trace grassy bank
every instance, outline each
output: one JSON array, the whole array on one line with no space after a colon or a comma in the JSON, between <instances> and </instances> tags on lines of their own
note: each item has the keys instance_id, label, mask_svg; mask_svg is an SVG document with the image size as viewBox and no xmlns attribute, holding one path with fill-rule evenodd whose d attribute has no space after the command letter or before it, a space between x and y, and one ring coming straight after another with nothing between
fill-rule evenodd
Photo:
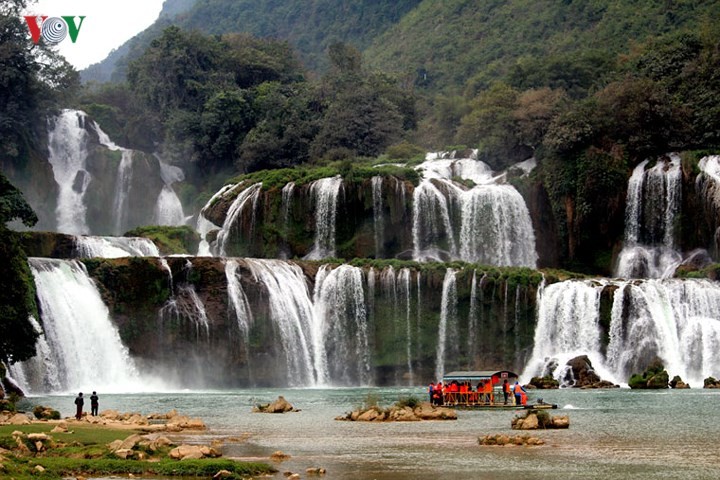
<instances>
[{"instance_id":1,"label":"grassy bank","mask_svg":"<svg viewBox=\"0 0 720 480\"><path fill-rule=\"evenodd\" d=\"M84 425L68 424L69 432L50 433L55 423L35 423L30 425L0 425L0 477L18 480L40 479L55 480L77 475L85 476L138 475L189 478L210 478L222 470L229 472L228 479L241 479L274 472L273 468L266 464L241 462L220 458L188 459L180 461L172 459L167 456L171 446L161 448L154 451L140 446L134 447L139 459L121 459L106 446L116 440L123 440L139 431L135 430L110 428L97 425ZM53 442L45 442L46 450L37 452L33 442L24 437L23 442L29 451L19 448L16 438L11 434L17 430L25 434L44 433L53 438Z\"/></svg>"}]
</instances>

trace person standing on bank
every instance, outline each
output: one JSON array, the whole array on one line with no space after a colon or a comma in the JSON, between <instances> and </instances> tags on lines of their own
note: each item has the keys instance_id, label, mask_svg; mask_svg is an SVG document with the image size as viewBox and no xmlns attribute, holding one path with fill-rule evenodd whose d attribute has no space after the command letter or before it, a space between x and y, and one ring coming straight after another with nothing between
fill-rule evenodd
<instances>
[{"instance_id":1,"label":"person standing on bank","mask_svg":"<svg viewBox=\"0 0 720 480\"><path fill-rule=\"evenodd\" d=\"M91 404L91 415L94 416L98 416L98 412L99 404L98 397L95 391L93 391L91 397L90 396Z\"/></svg>"},{"instance_id":2,"label":"person standing on bank","mask_svg":"<svg viewBox=\"0 0 720 480\"><path fill-rule=\"evenodd\" d=\"M83 394L81 391L76 398L74 402L76 406L76 414L75 418L79 421L82 417L84 403Z\"/></svg>"}]
</instances>

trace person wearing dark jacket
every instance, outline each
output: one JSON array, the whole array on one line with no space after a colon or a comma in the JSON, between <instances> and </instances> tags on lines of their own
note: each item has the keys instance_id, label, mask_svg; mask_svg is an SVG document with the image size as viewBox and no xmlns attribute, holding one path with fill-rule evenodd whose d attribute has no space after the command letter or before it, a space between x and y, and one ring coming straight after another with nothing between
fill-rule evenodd
<instances>
[{"instance_id":1,"label":"person wearing dark jacket","mask_svg":"<svg viewBox=\"0 0 720 480\"><path fill-rule=\"evenodd\" d=\"M91 404L91 415L93 416L98 416L99 401L98 397L95 391L93 391L91 397L90 396Z\"/></svg>"},{"instance_id":2,"label":"person wearing dark jacket","mask_svg":"<svg viewBox=\"0 0 720 480\"><path fill-rule=\"evenodd\" d=\"M79 421L82 417L84 403L83 394L81 391L76 398L74 402L76 406L76 414L75 418Z\"/></svg>"}]
</instances>

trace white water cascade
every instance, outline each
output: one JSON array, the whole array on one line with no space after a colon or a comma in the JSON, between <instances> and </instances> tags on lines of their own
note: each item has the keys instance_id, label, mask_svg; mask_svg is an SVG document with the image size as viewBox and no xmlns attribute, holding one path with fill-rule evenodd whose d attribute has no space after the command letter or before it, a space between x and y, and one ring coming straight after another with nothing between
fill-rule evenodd
<instances>
[{"instance_id":1,"label":"white water cascade","mask_svg":"<svg viewBox=\"0 0 720 480\"><path fill-rule=\"evenodd\" d=\"M238 327L245 342L249 342L249 333L253 320L252 313L248 299L243 289L237 272L240 264L234 259L227 259L225 262L225 272L227 280L228 306L230 306L233 314L237 321Z\"/></svg>"},{"instance_id":2,"label":"white water cascade","mask_svg":"<svg viewBox=\"0 0 720 480\"><path fill-rule=\"evenodd\" d=\"M256 281L261 283L267 291L269 316L272 323L279 335L279 341L285 361L288 386L316 386L321 379L330 378L322 361L314 361L321 358L314 350L317 344L314 334L316 330L313 306L302 269L294 264L278 260L244 259Z\"/></svg>"},{"instance_id":3,"label":"white water cascade","mask_svg":"<svg viewBox=\"0 0 720 480\"><path fill-rule=\"evenodd\" d=\"M398 275L398 290L400 298L404 300L405 334L405 352L407 357L408 379L408 385L414 385L414 376L412 360L413 356L412 328L411 315L412 298L411 291L411 273L409 268L402 268Z\"/></svg>"},{"instance_id":4,"label":"white water cascade","mask_svg":"<svg viewBox=\"0 0 720 480\"><path fill-rule=\"evenodd\" d=\"M667 278L672 276L675 269L682 260L682 256L676 249L674 226L675 219L680 210L681 200L681 176L680 157L674 153L665 158L658 159L654 166L648 168L649 160L642 161L634 170L628 182L624 247L619 257L615 275L622 278Z\"/></svg>"},{"instance_id":5,"label":"white water cascade","mask_svg":"<svg viewBox=\"0 0 720 480\"><path fill-rule=\"evenodd\" d=\"M61 381L61 374L58 370L58 366L54 361L53 351L47 341L42 328L35 318L31 316L29 320L33 327L36 333L40 334L36 343L36 355L32 358L26 361L14 364L9 366L9 374L16 384L26 387L26 393L57 392L64 390Z\"/></svg>"},{"instance_id":6,"label":"white water cascade","mask_svg":"<svg viewBox=\"0 0 720 480\"><path fill-rule=\"evenodd\" d=\"M243 215L248 215L249 210L251 229L250 227L248 235L252 234L254 227L257 202L262 187L262 183L258 182L241 191L237 196L228 210L222 228L217 236L216 247L219 256L227 256L227 244L233 228L238 229L237 222L242 222ZM234 191L234 189L229 189L222 195L227 195Z\"/></svg>"},{"instance_id":7,"label":"white water cascade","mask_svg":"<svg viewBox=\"0 0 720 480\"><path fill-rule=\"evenodd\" d=\"M224 186L213 195L203 207L198 215L196 230L201 238L198 249L198 253L197 256L212 256L211 249L206 237L208 233L215 229L219 230L220 228L204 216L204 212L208 209L221 197L231 192L230 191L240 187L242 183L230 184Z\"/></svg>"},{"instance_id":8,"label":"white water cascade","mask_svg":"<svg viewBox=\"0 0 720 480\"><path fill-rule=\"evenodd\" d=\"M49 162L52 166L54 178L58 186L58 195L56 212L57 224L57 230L62 233L73 234L86 234L90 232L86 222L86 213L87 209L84 203L84 196L91 179L86 167L88 134L84 127L87 120L86 115L82 112L74 110L63 110L58 116L48 120L48 138Z\"/></svg>"},{"instance_id":9,"label":"white water cascade","mask_svg":"<svg viewBox=\"0 0 720 480\"><path fill-rule=\"evenodd\" d=\"M671 377L677 375L693 386L703 385L703 378L720 374L720 286L708 280L650 280L640 281L566 281L553 284L543 288L538 307L539 314L532 357L526 366L523 375L526 380L533 376L546 374L548 365L554 363L561 366L574 356L587 354L600 377L618 384L625 384L632 373L640 373L654 357L660 358ZM600 324L600 294L604 288L612 289L613 299L608 335L610 339L605 352L601 345L602 331ZM554 372L559 380L563 373L561 368Z\"/></svg>"},{"instance_id":10,"label":"white water cascade","mask_svg":"<svg viewBox=\"0 0 720 480\"><path fill-rule=\"evenodd\" d=\"M534 233L528 209L521 195L510 185L502 183L503 175L494 177L490 167L476 159L438 160L432 153L425 162L416 168L423 172L424 178L413 193L413 231L414 259L418 261L441 260L462 260L500 266L525 266L534 268L537 261ZM468 188L455 181L457 179L474 182L474 186Z\"/></svg>"},{"instance_id":11,"label":"white water cascade","mask_svg":"<svg viewBox=\"0 0 720 480\"><path fill-rule=\"evenodd\" d=\"M75 245L77 252L78 258L117 258L134 256L141 257L159 257L160 253L155 243L146 238L140 237L110 237L88 236L75 236Z\"/></svg>"},{"instance_id":12,"label":"white water cascade","mask_svg":"<svg viewBox=\"0 0 720 480\"><path fill-rule=\"evenodd\" d=\"M52 364L56 370L38 378L32 368L25 369L21 363L17 366L25 371L24 377L28 383L22 386L31 392L56 393L84 391L125 392L140 391L152 388L146 379L142 379L121 340L117 329L114 325L95 285L88 276L84 266L79 261L31 258L30 265L37 288L37 295L42 313L42 322L49 351L42 354L50 358L48 365Z\"/></svg>"},{"instance_id":13,"label":"white water cascade","mask_svg":"<svg viewBox=\"0 0 720 480\"><path fill-rule=\"evenodd\" d=\"M180 226L185 224L187 220L183 210L182 204L173 187L173 184L184 180L184 172L179 167L167 164L160 159L160 171L164 184L162 189L157 198L153 219L154 224L166 226Z\"/></svg>"},{"instance_id":14,"label":"white water cascade","mask_svg":"<svg viewBox=\"0 0 720 480\"><path fill-rule=\"evenodd\" d=\"M382 258L383 254L384 232L383 205L382 200L382 194L383 176L374 176L371 180L373 207L374 228L375 250L375 258Z\"/></svg>"},{"instance_id":15,"label":"white water cascade","mask_svg":"<svg viewBox=\"0 0 720 480\"><path fill-rule=\"evenodd\" d=\"M363 285L362 269L348 265L342 265L331 270L324 264L317 273L314 298L314 312L315 368L317 372L328 377L318 378L318 384L329 385L331 378L334 385L369 385L371 381L368 317Z\"/></svg>"},{"instance_id":16,"label":"white water cascade","mask_svg":"<svg viewBox=\"0 0 720 480\"><path fill-rule=\"evenodd\" d=\"M442 290L441 315L438 328L436 358L436 367L435 371L436 379L441 380L445 372L446 358L457 358L459 348L458 343L457 306L456 270L448 268L445 275Z\"/></svg>"},{"instance_id":17,"label":"white water cascade","mask_svg":"<svg viewBox=\"0 0 720 480\"><path fill-rule=\"evenodd\" d=\"M310 190L314 200L315 210L315 241L311 250L305 257L305 259L312 260L318 260L335 256L335 235L338 197L343 184L342 178L339 175L334 177L320 179L311 184Z\"/></svg>"}]
</instances>

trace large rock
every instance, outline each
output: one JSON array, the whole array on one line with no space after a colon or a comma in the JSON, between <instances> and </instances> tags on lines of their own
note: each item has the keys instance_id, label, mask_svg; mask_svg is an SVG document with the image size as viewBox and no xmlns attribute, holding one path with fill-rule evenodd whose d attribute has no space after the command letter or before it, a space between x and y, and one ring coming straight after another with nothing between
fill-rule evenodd
<instances>
[{"instance_id":1,"label":"large rock","mask_svg":"<svg viewBox=\"0 0 720 480\"><path fill-rule=\"evenodd\" d=\"M413 408L407 405L395 405L385 409L375 406L364 409L352 411L342 416L336 417L336 420L359 421L409 421L432 420L457 420L457 414L454 409L433 406L428 402L423 402Z\"/></svg>"},{"instance_id":2,"label":"large rock","mask_svg":"<svg viewBox=\"0 0 720 480\"><path fill-rule=\"evenodd\" d=\"M658 359L654 359L642 374L633 374L629 379L628 384L631 389L667 389L669 385L669 375L661 361Z\"/></svg>"},{"instance_id":3,"label":"large rock","mask_svg":"<svg viewBox=\"0 0 720 480\"><path fill-rule=\"evenodd\" d=\"M559 429L564 429L569 428L570 421L568 416L552 416L547 411L541 410L528 410L524 416L516 416L511 421L511 428L515 430Z\"/></svg>"},{"instance_id":4,"label":"large rock","mask_svg":"<svg viewBox=\"0 0 720 480\"><path fill-rule=\"evenodd\" d=\"M170 458L178 460L193 459L199 459L207 457L211 457L213 458L221 456L220 452L211 447L199 445L191 445L183 444L171 450L169 454Z\"/></svg>"},{"instance_id":5,"label":"large rock","mask_svg":"<svg viewBox=\"0 0 720 480\"><path fill-rule=\"evenodd\" d=\"M277 400L265 405L256 405L253 409L254 412L259 413L279 413L294 412L299 411L282 396L278 396Z\"/></svg>"}]
</instances>

